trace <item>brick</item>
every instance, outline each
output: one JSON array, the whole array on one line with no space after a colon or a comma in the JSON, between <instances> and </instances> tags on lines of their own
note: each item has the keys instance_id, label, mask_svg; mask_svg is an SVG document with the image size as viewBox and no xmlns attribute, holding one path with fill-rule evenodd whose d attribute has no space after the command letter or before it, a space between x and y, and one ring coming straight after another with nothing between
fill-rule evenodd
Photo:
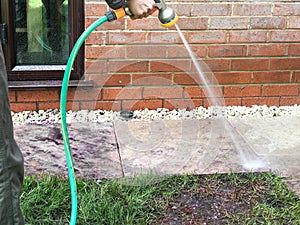
<instances>
[{"instance_id":1,"label":"brick","mask_svg":"<svg viewBox=\"0 0 300 225\"><path fill-rule=\"evenodd\" d=\"M125 87L127 88L104 88L103 91L103 100L112 100L117 101L115 100L132 99L141 99L142 97L142 88L131 88Z\"/></svg>"},{"instance_id":2,"label":"brick","mask_svg":"<svg viewBox=\"0 0 300 225\"><path fill-rule=\"evenodd\" d=\"M68 91L67 100L69 101L73 100L71 101L90 100L94 100L101 99L101 88L83 88L77 87L79 88L70 88Z\"/></svg>"},{"instance_id":3,"label":"brick","mask_svg":"<svg viewBox=\"0 0 300 225\"><path fill-rule=\"evenodd\" d=\"M180 109L195 109L197 107L203 106L203 100L201 99L167 99L169 100L164 100L164 104L163 107L169 109L169 110Z\"/></svg>"},{"instance_id":4,"label":"brick","mask_svg":"<svg viewBox=\"0 0 300 225\"><path fill-rule=\"evenodd\" d=\"M108 9L108 8L107 4L101 3L100 4L96 3L85 3L85 16L87 17L91 16L95 16L104 15Z\"/></svg>"},{"instance_id":5,"label":"brick","mask_svg":"<svg viewBox=\"0 0 300 225\"><path fill-rule=\"evenodd\" d=\"M242 104L243 106L252 107L254 105L260 105L275 106L279 106L279 102L280 98L278 97L244 97L246 98L242 98Z\"/></svg>"},{"instance_id":6,"label":"brick","mask_svg":"<svg viewBox=\"0 0 300 225\"><path fill-rule=\"evenodd\" d=\"M9 101L12 102L16 102L17 101L16 92L15 90L9 90Z\"/></svg>"},{"instance_id":7,"label":"brick","mask_svg":"<svg viewBox=\"0 0 300 225\"><path fill-rule=\"evenodd\" d=\"M259 31L245 30L243 31L230 31L229 34L229 42L232 43L239 42L237 43L244 42L266 42L267 38L267 32L265 31Z\"/></svg>"},{"instance_id":8,"label":"brick","mask_svg":"<svg viewBox=\"0 0 300 225\"><path fill-rule=\"evenodd\" d=\"M233 7L233 15L242 16L271 16L272 14L272 4L258 4L260 3L250 4L244 3L242 4L234 4Z\"/></svg>"},{"instance_id":9,"label":"brick","mask_svg":"<svg viewBox=\"0 0 300 225\"><path fill-rule=\"evenodd\" d=\"M251 45L249 46L248 55L251 56L282 56L287 55L286 49L286 45L284 44L254 44L256 45Z\"/></svg>"},{"instance_id":10,"label":"brick","mask_svg":"<svg viewBox=\"0 0 300 225\"><path fill-rule=\"evenodd\" d=\"M217 98L209 99L211 98L207 98L203 100L203 106L206 108L213 106L223 106L225 105L224 100L224 98Z\"/></svg>"},{"instance_id":11,"label":"brick","mask_svg":"<svg viewBox=\"0 0 300 225\"><path fill-rule=\"evenodd\" d=\"M11 111L17 113L17 112L28 111L37 111L37 103L11 103L10 106Z\"/></svg>"},{"instance_id":12,"label":"brick","mask_svg":"<svg viewBox=\"0 0 300 225\"><path fill-rule=\"evenodd\" d=\"M213 86L203 87L196 86L192 86L190 87L185 87L184 97L187 98L196 98L213 97L222 97L223 95L223 91L222 87Z\"/></svg>"},{"instance_id":13,"label":"brick","mask_svg":"<svg viewBox=\"0 0 300 225\"><path fill-rule=\"evenodd\" d=\"M252 83L286 83L290 82L290 72L286 71L280 72L274 71L270 71L272 72L254 72L253 74Z\"/></svg>"},{"instance_id":14,"label":"brick","mask_svg":"<svg viewBox=\"0 0 300 225\"><path fill-rule=\"evenodd\" d=\"M147 108L147 109L154 110L158 108L162 108L163 106L163 100L135 100L137 101L129 100L124 100L122 103L122 110L130 110L134 111L135 110L139 110Z\"/></svg>"},{"instance_id":15,"label":"brick","mask_svg":"<svg viewBox=\"0 0 300 225\"><path fill-rule=\"evenodd\" d=\"M191 64L190 60L177 60L174 59L170 60L160 60L158 61L154 60L150 61L150 72L181 72L190 71L190 64Z\"/></svg>"},{"instance_id":16,"label":"brick","mask_svg":"<svg viewBox=\"0 0 300 225\"><path fill-rule=\"evenodd\" d=\"M170 31L168 32L149 32L147 35L147 43L156 44L168 44L172 43L173 44L178 43L182 43L180 37L177 32L174 32ZM186 36L186 34L183 35Z\"/></svg>"},{"instance_id":17,"label":"brick","mask_svg":"<svg viewBox=\"0 0 300 225\"><path fill-rule=\"evenodd\" d=\"M230 60L224 59L211 59L209 60L204 60L204 63L207 64L208 68L210 68L210 70L214 72L221 71L227 71L229 70Z\"/></svg>"},{"instance_id":18,"label":"brick","mask_svg":"<svg viewBox=\"0 0 300 225\"><path fill-rule=\"evenodd\" d=\"M106 43L109 44L138 44L145 43L146 41L146 32L131 32L127 31L117 32L109 31L106 36Z\"/></svg>"},{"instance_id":19,"label":"brick","mask_svg":"<svg viewBox=\"0 0 300 225\"><path fill-rule=\"evenodd\" d=\"M194 73L178 73L174 74L174 84L181 85L197 85L202 84L204 83L201 77L197 72L192 72ZM209 73L203 73L204 78L206 83L210 84L212 81L212 73L208 72Z\"/></svg>"},{"instance_id":20,"label":"brick","mask_svg":"<svg viewBox=\"0 0 300 225\"><path fill-rule=\"evenodd\" d=\"M117 30L124 30L125 28L125 20L123 19L119 19L121 20L117 20L112 23L108 23L108 22L102 24L102 25L95 29L95 31L100 31ZM86 29L88 27L96 21L99 17L95 18L94 17L92 18L85 18L85 25Z\"/></svg>"},{"instance_id":21,"label":"brick","mask_svg":"<svg viewBox=\"0 0 300 225\"><path fill-rule=\"evenodd\" d=\"M106 60L86 60L85 65L86 70L86 74L95 73L101 74L103 73L107 73L108 71L108 61Z\"/></svg>"},{"instance_id":22,"label":"brick","mask_svg":"<svg viewBox=\"0 0 300 225\"><path fill-rule=\"evenodd\" d=\"M125 47L121 46L86 46L86 56L84 57L91 59L98 59L115 58L125 58Z\"/></svg>"},{"instance_id":23,"label":"brick","mask_svg":"<svg viewBox=\"0 0 300 225\"><path fill-rule=\"evenodd\" d=\"M59 100L60 98L59 91L56 89L50 89L48 90L34 90L18 91L17 94L17 101L20 102L37 102L48 101L52 101Z\"/></svg>"},{"instance_id":24,"label":"brick","mask_svg":"<svg viewBox=\"0 0 300 225\"><path fill-rule=\"evenodd\" d=\"M282 16L286 15L287 16L296 15L300 15L300 4L298 3L294 3L296 4L275 4L274 9L273 15L278 15Z\"/></svg>"},{"instance_id":25,"label":"brick","mask_svg":"<svg viewBox=\"0 0 300 225\"><path fill-rule=\"evenodd\" d=\"M188 52L185 47L181 46L176 46L171 45L173 46L167 46L167 57L170 58L190 58L190 56ZM206 55L206 46L194 45L192 46L190 46L193 53L196 57L205 57Z\"/></svg>"},{"instance_id":26,"label":"brick","mask_svg":"<svg viewBox=\"0 0 300 225\"><path fill-rule=\"evenodd\" d=\"M143 97L146 99L157 99L174 98L182 98L183 96L183 88L178 87L174 86L176 87L146 87L144 88Z\"/></svg>"},{"instance_id":27,"label":"brick","mask_svg":"<svg viewBox=\"0 0 300 225\"><path fill-rule=\"evenodd\" d=\"M60 109L60 102L39 102L38 105L37 110L45 110L45 111L49 109ZM79 109L79 102L69 101L67 101L66 110L68 111L70 110L74 111L78 111Z\"/></svg>"},{"instance_id":28,"label":"brick","mask_svg":"<svg viewBox=\"0 0 300 225\"><path fill-rule=\"evenodd\" d=\"M289 28L300 28L300 16L292 16L288 19L290 19L289 22Z\"/></svg>"},{"instance_id":29,"label":"brick","mask_svg":"<svg viewBox=\"0 0 300 225\"><path fill-rule=\"evenodd\" d=\"M96 74L92 75L89 75L88 78L89 80L93 80L94 84L97 86L103 87L104 86L125 86L129 85L131 81L131 77L130 74Z\"/></svg>"},{"instance_id":30,"label":"brick","mask_svg":"<svg viewBox=\"0 0 300 225\"><path fill-rule=\"evenodd\" d=\"M226 32L222 31L198 31L196 32L192 31L188 33L188 43L192 44L196 44L213 43L225 43L226 41Z\"/></svg>"},{"instance_id":31,"label":"brick","mask_svg":"<svg viewBox=\"0 0 300 225\"><path fill-rule=\"evenodd\" d=\"M147 86L160 85L171 85L172 83L172 74L165 74L167 73L161 74L156 74L152 73L150 74L133 74L132 77L132 85L142 86L143 85Z\"/></svg>"},{"instance_id":32,"label":"brick","mask_svg":"<svg viewBox=\"0 0 300 225\"><path fill-rule=\"evenodd\" d=\"M212 69L218 70L216 69L222 69L227 68L228 70L228 65L225 63L230 61L225 59L224 60L223 62L218 59L210 59L208 60L196 60L191 62L191 69L189 73L194 74L194 73L204 79L204 77L202 77L203 74L212 73Z\"/></svg>"},{"instance_id":33,"label":"brick","mask_svg":"<svg viewBox=\"0 0 300 225\"><path fill-rule=\"evenodd\" d=\"M225 98L224 101L224 105L227 106L238 106L242 105L242 98Z\"/></svg>"},{"instance_id":34,"label":"brick","mask_svg":"<svg viewBox=\"0 0 300 225\"><path fill-rule=\"evenodd\" d=\"M250 83L251 79L251 73L249 72L218 72L214 73L215 78L217 83L220 84L241 84Z\"/></svg>"},{"instance_id":35,"label":"brick","mask_svg":"<svg viewBox=\"0 0 300 225\"><path fill-rule=\"evenodd\" d=\"M171 7L176 13L180 18L180 20L182 16L191 16L191 9L192 7L193 9L194 5L187 3L189 4L186 4L182 2L179 4L171 4L167 3L169 7Z\"/></svg>"},{"instance_id":36,"label":"brick","mask_svg":"<svg viewBox=\"0 0 300 225\"><path fill-rule=\"evenodd\" d=\"M121 109L121 101L81 101L80 104L80 109L83 110L104 110L111 111L109 110L116 111L120 111Z\"/></svg>"},{"instance_id":37,"label":"brick","mask_svg":"<svg viewBox=\"0 0 300 225\"><path fill-rule=\"evenodd\" d=\"M224 89L224 97L237 97L254 96L260 96L261 94L261 87L259 86L253 86L247 85L249 86L225 86Z\"/></svg>"},{"instance_id":38,"label":"brick","mask_svg":"<svg viewBox=\"0 0 300 225\"><path fill-rule=\"evenodd\" d=\"M231 30L236 29L248 29L248 18L240 17L221 17L223 18L215 17L210 18L209 29L227 29Z\"/></svg>"},{"instance_id":39,"label":"brick","mask_svg":"<svg viewBox=\"0 0 300 225\"><path fill-rule=\"evenodd\" d=\"M295 71L292 75L292 82L298 82L299 84L300 80L300 73L298 70L296 73Z\"/></svg>"},{"instance_id":40,"label":"brick","mask_svg":"<svg viewBox=\"0 0 300 225\"><path fill-rule=\"evenodd\" d=\"M208 29L208 18L198 17L190 17L186 18L182 17L184 18L180 18L177 23L176 23L178 27L182 30L204 30Z\"/></svg>"},{"instance_id":41,"label":"brick","mask_svg":"<svg viewBox=\"0 0 300 225\"><path fill-rule=\"evenodd\" d=\"M300 105L300 96L297 96L293 97L281 97L280 100L280 105L283 106L291 106L296 105L294 104Z\"/></svg>"},{"instance_id":42,"label":"brick","mask_svg":"<svg viewBox=\"0 0 300 225\"><path fill-rule=\"evenodd\" d=\"M60 102L58 101L54 102L41 102L37 104L37 109L40 110L45 110L45 111L49 109L60 109ZM67 100L67 107L71 108L72 109L73 102L68 102Z\"/></svg>"},{"instance_id":43,"label":"brick","mask_svg":"<svg viewBox=\"0 0 300 225\"><path fill-rule=\"evenodd\" d=\"M187 98L202 98L206 97L205 94L204 89L202 87L196 86L192 86L194 87L185 87L184 90L185 90L184 93L184 97Z\"/></svg>"},{"instance_id":44,"label":"brick","mask_svg":"<svg viewBox=\"0 0 300 225\"><path fill-rule=\"evenodd\" d=\"M200 58L206 57L207 53L206 46L202 45L192 45L194 46L190 46L192 52L195 57L202 57ZM171 57L170 55L169 57Z\"/></svg>"},{"instance_id":45,"label":"brick","mask_svg":"<svg viewBox=\"0 0 300 225\"><path fill-rule=\"evenodd\" d=\"M300 58L271 58L270 61L270 69L273 70L299 70L300 68Z\"/></svg>"},{"instance_id":46,"label":"brick","mask_svg":"<svg viewBox=\"0 0 300 225\"><path fill-rule=\"evenodd\" d=\"M136 20L126 19L127 25L127 29L130 30L161 30L161 31L165 29L160 25L160 24L157 18L147 17L149 18L144 18L141 23L141 20Z\"/></svg>"},{"instance_id":47,"label":"brick","mask_svg":"<svg viewBox=\"0 0 300 225\"><path fill-rule=\"evenodd\" d=\"M127 57L130 58L140 58L138 59L145 58L166 58L167 56L167 47L165 46L159 46L155 45L151 46L152 45L147 45L145 46L127 46Z\"/></svg>"},{"instance_id":48,"label":"brick","mask_svg":"<svg viewBox=\"0 0 300 225\"><path fill-rule=\"evenodd\" d=\"M80 109L79 102L69 101L67 101L67 105L66 110L69 111L67 110L78 111Z\"/></svg>"},{"instance_id":49,"label":"brick","mask_svg":"<svg viewBox=\"0 0 300 225\"><path fill-rule=\"evenodd\" d=\"M253 29L280 29L286 28L287 22L286 18L278 17L255 17L250 19L250 27Z\"/></svg>"},{"instance_id":50,"label":"brick","mask_svg":"<svg viewBox=\"0 0 300 225\"><path fill-rule=\"evenodd\" d=\"M104 33L102 32L92 32L88 37L85 42L86 45L92 45L90 44L96 45L100 45L104 44Z\"/></svg>"},{"instance_id":51,"label":"brick","mask_svg":"<svg viewBox=\"0 0 300 225\"><path fill-rule=\"evenodd\" d=\"M191 9L191 16L230 16L231 14L231 4L194 4L192 8Z\"/></svg>"},{"instance_id":52,"label":"brick","mask_svg":"<svg viewBox=\"0 0 300 225\"><path fill-rule=\"evenodd\" d=\"M296 30L284 30L280 31L281 30L277 31L270 31L269 34L269 41L272 42L300 42L300 31Z\"/></svg>"},{"instance_id":53,"label":"brick","mask_svg":"<svg viewBox=\"0 0 300 225\"><path fill-rule=\"evenodd\" d=\"M264 70L268 70L268 59L233 59L231 62L231 70L236 71L247 71Z\"/></svg>"},{"instance_id":54,"label":"brick","mask_svg":"<svg viewBox=\"0 0 300 225\"><path fill-rule=\"evenodd\" d=\"M247 46L245 45L210 45L212 46L208 46L208 56L211 57L233 57L242 56L246 56L247 52Z\"/></svg>"},{"instance_id":55,"label":"brick","mask_svg":"<svg viewBox=\"0 0 300 225\"><path fill-rule=\"evenodd\" d=\"M291 56L300 56L300 44L290 44L288 47L288 55Z\"/></svg>"},{"instance_id":56,"label":"brick","mask_svg":"<svg viewBox=\"0 0 300 225\"><path fill-rule=\"evenodd\" d=\"M299 85L276 85L272 86L263 86L262 89L262 95L265 96L298 96L299 94Z\"/></svg>"},{"instance_id":57,"label":"brick","mask_svg":"<svg viewBox=\"0 0 300 225\"><path fill-rule=\"evenodd\" d=\"M102 25L96 28L95 31L102 31L119 30L125 30L126 28L125 20L123 19L118 19L120 20L116 20L112 23L107 22L102 24Z\"/></svg>"},{"instance_id":58,"label":"brick","mask_svg":"<svg viewBox=\"0 0 300 225\"><path fill-rule=\"evenodd\" d=\"M149 63L148 60L143 61L135 60L112 60L110 61L109 62L109 70L111 73L118 72L123 72L121 73L128 72L148 72Z\"/></svg>"}]
</instances>

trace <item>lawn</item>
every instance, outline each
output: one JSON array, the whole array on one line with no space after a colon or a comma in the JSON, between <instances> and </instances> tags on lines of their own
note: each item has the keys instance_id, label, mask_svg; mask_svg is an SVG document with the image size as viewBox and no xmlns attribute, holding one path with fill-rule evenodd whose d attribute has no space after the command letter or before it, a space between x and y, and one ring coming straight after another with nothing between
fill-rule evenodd
<instances>
[{"instance_id":1,"label":"lawn","mask_svg":"<svg viewBox=\"0 0 300 225\"><path fill-rule=\"evenodd\" d=\"M272 173L231 173L229 174L197 175L171 176L167 177L157 177L150 175L133 179L105 180L77 179L79 204L77 223L81 225L124 224L213 224L241 224L300 225L300 204L299 197L290 191L282 179ZM45 175L39 178L34 176L25 178L21 205L27 224L67 224L70 216L70 201L69 184L67 178Z\"/></svg>"}]
</instances>

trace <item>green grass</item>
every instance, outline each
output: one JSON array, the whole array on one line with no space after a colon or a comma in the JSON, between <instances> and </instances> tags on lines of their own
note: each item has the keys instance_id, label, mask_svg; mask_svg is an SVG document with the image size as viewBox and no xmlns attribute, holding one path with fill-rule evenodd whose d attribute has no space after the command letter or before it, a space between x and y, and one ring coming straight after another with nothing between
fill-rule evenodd
<instances>
[{"instance_id":1,"label":"green grass","mask_svg":"<svg viewBox=\"0 0 300 225\"><path fill-rule=\"evenodd\" d=\"M300 208L299 197L290 191L282 179L271 173L259 173L237 174L223 174L192 176L187 175L156 178L152 176L133 180L107 180L99 181L84 179L77 179L79 201L78 224L82 225L113 224L168 224L177 221L171 224L201 224L205 222L209 224L289 224L293 225L300 224ZM24 189L21 199L21 206L27 224L68 224L70 209L70 197L68 180L62 177L42 176L41 178L33 177L26 177L24 184Z\"/></svg>"}]
</instances>

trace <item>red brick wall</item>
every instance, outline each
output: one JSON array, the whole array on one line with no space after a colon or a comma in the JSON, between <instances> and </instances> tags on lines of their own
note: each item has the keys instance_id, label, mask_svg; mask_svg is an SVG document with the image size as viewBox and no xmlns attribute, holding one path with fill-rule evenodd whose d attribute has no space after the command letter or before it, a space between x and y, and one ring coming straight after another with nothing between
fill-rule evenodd
<instances>
[{"instance_id":1,"label":"red brick wall","mask_svg":"<svg viewBox=\"0 0 300 225\"><path fill-rule=\"evenodd\" d=\"M226 105L244 105L248 106L265 104L278 106L300 104L299 86L300 78L300 2L286 0L264 1L226 1L200 0L196 1L183 0L179 1L167 1L168 6L172 7L179 16L178 24L204 71L207 82L211 85L217 97ZM128 18L104 24L91 34L86 43L86 79L95 81L95 88L70 90L69 109L92 109L99 108L111 110L150 108L154 109L159 107L176 108L203 106L209 106L208 92L203 88L203 82L195 71L195 68L175 28L167 30L161 27L156 15L146 19L133 21ZM29 109L35 105L36 109L45 109L59 106L58 102L59 90L42 90L37 98L34 91L11 92L12 109L15 101L27 103L25 109ZM104 1L90 1L86 0L86 27L106 12L107 7Z\"/></svg>"}]
</instances>

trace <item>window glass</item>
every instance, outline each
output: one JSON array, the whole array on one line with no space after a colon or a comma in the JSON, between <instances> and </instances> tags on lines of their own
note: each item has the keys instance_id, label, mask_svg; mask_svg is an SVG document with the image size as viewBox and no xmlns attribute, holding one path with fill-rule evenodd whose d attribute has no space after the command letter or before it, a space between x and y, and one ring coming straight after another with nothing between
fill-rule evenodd
<instances>
[{"instance_id":1,"label":"window glass","mask_svg":"<svg viewBox=\"0 0 300 225\"><path fill-rule=\"evenodd\" d=\"M63 65L67 63L69 52L69 43L68 8L68 0L14 0L15 13L14 18L15 39L16 53L15 57L17 66L24 65Z\"/></svg>"}]
</instances>

